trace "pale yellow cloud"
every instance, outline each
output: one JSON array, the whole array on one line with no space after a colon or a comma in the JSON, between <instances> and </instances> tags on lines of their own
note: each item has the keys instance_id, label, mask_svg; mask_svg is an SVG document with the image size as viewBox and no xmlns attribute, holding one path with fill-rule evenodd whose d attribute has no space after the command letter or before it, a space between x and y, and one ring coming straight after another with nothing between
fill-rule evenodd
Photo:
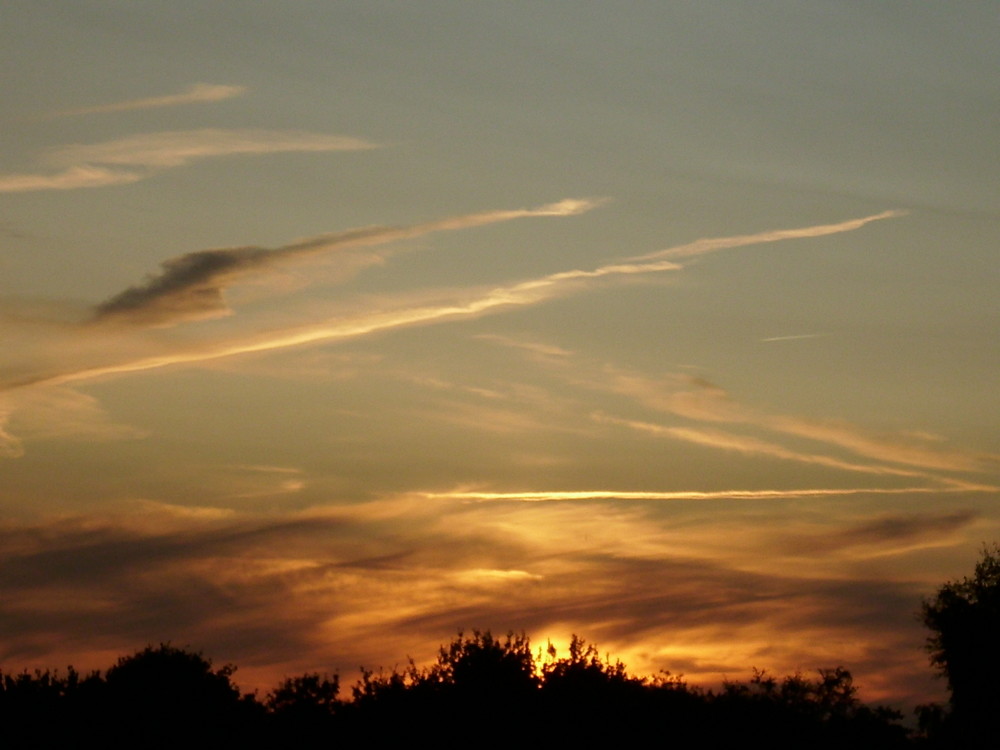
<instances>
[{"instance_id":1,"label":"pale yellow cloud","mask_svg":"<svg viewBox=\"0 0 1000 750\"><path fill-rule=\"evenodd\" d=\"M126 184L138 181L146 176L142 173L118 168L114 169L90 165L73 166L61 172L50 174L12 173L0 174L0 193L25 192L40 190L65 190Z\"/></svg>"},{"instance_id":2,"label":"pale yellow cloud","mask_svg":"<svg viewBox=\"0 0 1000 750\"><path fill-rule=\"evenodd\" d=\"M0 408L6 413L9 427L22 439L36 440L68 437L93 441L104 441L141 438L145 436L145 432L134 427L113 421L93 396L66 387L50 387L22 390L12 393L0 394ZM6 433L9 446L8 455L20 455L20 440ZM0 446L4 436L0 433Z\"/></svg>"},{"instance_id":3,"label":"pale yellow cloud","mask_svg":"<svg viewBox=\"0 0 1000 750\"><path fill-rule=\"evenodd\" d=\"M473 337L478 340L488 341L512 348L519 349L546 359L551 358L565 358L570 356L574 353L562 347L535 341L516 339L506 336L491 334L479 334Z\"/></svg>"},{"instance_id":4,"label":"pale yellow cloud","mask_svg":"<svg viewBox=\"0 0 1000 750\"><path fill-rule=\"evenodd\" d=\"M771 230L755 234L713 238L703 238L690 243L631 258L631 260L638 261L667 258L683 258L692 257L721 250L786 240L814 238L856 230L872 222L906 215L905 211L889 210L873 215L831 224L780 230Z\"/></svg>"},{"instance_id":5,"label":"pale yellow cloud","mask_svg":"<svg viewBox=\"0 0 1000 750\"><path fill-rule=\"evenodd\" d=\"M926 487L917 486L898 488L812 488L769 490L743 490L737 489L713 491L682 490L678 491L637 491L601 490L494 492L458 490L449 492L426 492L421 495L430 499L441 499L483 501L544 502L599 500L637 500L660 501L687 500L756 500L865 495L902 495L950 492L970 492L968 487ZM983 487L981 491L996 491L996 487Z\"/></svg>"},{"instance_id":6,"label":"pale yellow cloud","mask_svg":"<svg viewBox=\"0 0 1000 750\"><path fill-rule=\"evenodd\" d=\"M659 272L680 268L673 261L659 260L649 263L612 263L589 270L564 271L488 290L460 290L440 292L452 300L394 308L378 300L379 308L283 330L192 343L182 337L132 339L112 330L92 338L88 364L67 362L60 373L51 371L8 379L8 389L33 385L64 385L106 376L140 372L171 366L191 365L253 352L263 352L319 342L352 339L387 330L478 316L509 307L532 305L572 291L593 280ZM403 228L361 230L299 241L275 250L235 249L254 258L272 253L293 255L316 252L350 243L365 244L415 236L429 232L483 225L522 217L574 215L593 208L598 202L571 198L536 208L486 212L444 219ZM681 415L717 421L764 422L772 428L780 422L734 404L722 390L708 385L686 392L673 388L664 393L658 384L624 373L612 374L612 389ZM142 298L134 309L141 312L147 309L145 299L152 299L154 308L162 294L185 293L203 282L219 293L226 282L225 273L214 276L218 251L204 251L211 261L204 275L199 262L193 276L184 276L176 285L171 277L172 265L159 277L122 295ZM743 244L810 235L810 228L734 238ZM821 234L855 229L886 214L814 229ZM508 423L511 415L505 412L495 426ZM184 286L189 278L195 278L194 286ZM895 460L878 453L881 460ZM157 353L143 356L143 350ZM170 283L158 281L169 277Z\"/></svg>"},{"instance_id":7,"label":"pale yellow cloud","mask_svg":"<svg viewBox=\"0 0 1000 750\"><path fill-rule=\"evenodd\" d=\"M98 144L76 144L54 148L44 153L43 162L57 171L46 173L0 174L0 192L21 192L50 189L67 189L97 187L138 181L164 169L180 167L196 161L214 157L299 152L324 152L375 148L374 144L357 138L299 131L200 129L194 130L157 132L130 136Z\"/></svg>"},{"instance_id":8,"label":"pale yellow cloud","mask_svg":"<svg viewBox=\"0 0 1000 750\"><path fill-rule=\"evenodd\" d=\"M10 416L9 410L0 410L0 457L9 458L20 458L23 454L23 444L19 438L7 431L7 428Z\"/></svg>"},{"instance_id":9,"label":"pale yellow cloud","mask_svg":"<svg viewBox=\"0 0 1000 750\"><path fill-rule=\"evenodd\" d=\"M723 388L702 379L672 374L656 381L637 374L610 370L611 388L616 392L632 396L642 403L655 409L698 421L719 422L751 425L758 428L815 441L847 450L856 454L882 461L904 464L927 470L960 471L986 471L998 465L998 457L931 446L906 434L894 435L874 435L846 421L818 420L771 413L740 404Z\"/></svg>"},{"instance_id":10,"label":"pale yellow cloud","mask_svg":"<svg viewBox=\"0 0 1000 750\"><path fill-rule=\"evenodd\" d=\"M51 384L74 382L102 375L142 371L170 365L203 362L248 352L263 351L326 339L349 338L384 329L435 320L442 317L469 315L500 303L490 298L462 307L424 306L371 312L287 330L193 344L183 338L151 335L114 326L93 326L84 330L63 325L46 327L44 338L33 334L23 341L31 357L6 362L6 389L47 382ZM568 199L532 208L492 211L456 216L403 227L370 227L298 240L275 249L255 248L227 248L191 253L164 263L164 272L142 285L125 290L97 307L98 319L163 325L174 317L182 320L208 316L222 304L222 291L236 280L252 274L268 272L273 262L363 246L377 245L443 231L451 231L523 218L572 216L598 206L600 200ZM474 296L477 292L455 291L456 296ZM164 352L150 356L142 353L151 351Z\"/></svg>"},{"instance_id":11,"label":"pale yellow cloud","mask_svg":"<svg viewBox=\"0 0 1000 750\"><path fill-rule=\"evenodd\" d=\"M760 455L849 471L880 475L915 477L930 477L926 473L887 466L851 463L821 454L799 452L774 443L747 436L719 430L712 430L684 427L670 427L652 423L621 419L602 415L594 415L598 421L617 424L652 434L674 438L709 447L738 452L750 455Z\"/></svg>"},{"instance_id":12,"label":"pale yellow cloud","mask_svg":"<svg viewBox=\"0 0 1000 750\"><path fill-rule=\"evenodd\" d=\"M915 442L907 441L903 435L897 438L869 434L846 422L809 420L790 416L776 415L764 419L764 426L773 430L842 447L855 453L873 458L932 469L955 471L985 471L1000 466L1000 459L996 456L930 448Z\"/></svg>"},{"instance_id":13,"label":"pale yellow cloud","mask_svg":"<svg viewBox=\"0 0 1000 750\"><path fill-rule=\"evenodd\" d=\"M302 469L295 467L268 465L250 465L240 464L232 467L233 471L246 472L250 472L268 474L275 474L296 475L302 473Z\"/></svg>"},{"instance_id":14,"label":"pale yellow cloud","mask_svg":"<svg viewBox=\"0 0 1000 750\"><path fill-rule=\"evenodd\" d=\"M254 155L289 152L319 152L370 149L376 146L368 141L351 137L310 132L254 129L207 129L155 132L129 136L103 143L67 145L49 150L45 156L46 163L58 166L73 166L84 164L135 166L149 168L166 168L183 166L194 161L213 157L237 155Z\"/></svg>"},{"instance_id":15,"label":"pale yellow cloud","mask_svg":"<svg viewBox=\"0 0 1000 750\"><path fill-rule=\"evenodd\" d=\"M153 97L141 98L106 104L61 111L56 116L71 116L108 113L178 106L196 103L215 102L244 95L248 90L246 86L197 83L178 93Z\"/></svg>"},{"instance_id":16,"label":"pale yellow cloud","mask_svg":"<svg viewBox=\"0 0 1000 750\"><path fill-rule=\"evenodd\" d=\"M809 339L820 338L828 336L830 334L816 333L811 334L804 334L788 335L767 337L759 339L759 341L764 343L775 342L792 341Z\"/></svg>"},{"instance_id":17,"label":"pale yellow cloud","mask_svg":"<svg viewBox=\"0 0 1000 750\"><path fill-rule=\"evenodd\" d=\"M590 270L571 270L492 289L475 297L467 291L460 293L468 299L441 304L372 312L330 320L290 330L263 335L251 340L233 342L197 350L151 357L120 364L92 368L54 377L51 382L69 382L112 374L135 372L314 343L321 341L354 338L396 328L478 316L500 308L533 305L566 293L582 282L611 277L655 273L682 268L672 261L660 260L650 263L613 263ZM591 208L595 203L581 200L568 200L536 209L482 214L473 220L485 223L498 220L497 216L512 218L535 215L572 215ZM808 228L734 238L745 244L774 241L810 235ZM817 228L823 234L856 229L869 221L895 216L892 211L872 217ZM458 220L444 220L439 226ZM471 226L463 221L460 226Z\"/></svg>"},{"instance_id":18,"label":"pale yellow cloud","mask_svg":"<svg viewBox=\"0 0 1000 750\"><path fill-rule=\"evenodd\" d=\"M454 576L459 582L475 585L489 585L514 581L534 581L541 580L543 576L522 570L474 569L457 571Z\"/></svg>"}]
</instances>

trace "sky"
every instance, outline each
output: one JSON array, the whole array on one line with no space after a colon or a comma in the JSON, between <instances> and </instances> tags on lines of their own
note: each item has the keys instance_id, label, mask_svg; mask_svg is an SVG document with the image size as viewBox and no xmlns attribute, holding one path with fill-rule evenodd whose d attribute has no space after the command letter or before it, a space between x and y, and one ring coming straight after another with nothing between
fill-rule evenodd
<instances>
[{"instance_id":1,"label":"sky","mask_svg":"<svg viewBox=\"0 0 1000 750\"><path fill-rule=\"evenodd\" d=\"M0 666L100 668L143 646L168 641L238 665L237 682L251 690L306 671L338 671L349 684L359 668L428 662L460 630L525 631L537 647L578 634L645 675L666 669L696 684L845 665L867 699L908 706L946 696L928 664L919 603L945 581L969 574L983 544L1000 539L998 236L1000 232L1000 8L994 3L714 2L203 2L144 0L38 0L0 8Z\"/></svg>"}]
</instances>

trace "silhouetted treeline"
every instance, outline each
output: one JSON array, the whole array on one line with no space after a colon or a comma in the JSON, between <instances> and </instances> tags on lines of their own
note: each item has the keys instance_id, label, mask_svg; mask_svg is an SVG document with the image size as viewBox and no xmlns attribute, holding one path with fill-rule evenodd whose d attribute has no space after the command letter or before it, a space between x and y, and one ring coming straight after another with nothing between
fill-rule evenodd
<instances>
[{"instance_id":1,"label":"silhouetted treeline","mask_svg":"<svg viewBox=\"0 0 1000 750\"><path fill-rule=\"evenodd\" d=\"M339 677L311 673L285 680L266 695L242 694L232 681L234 666L215 667L199 654L163 644L121 659L104 673L50 672L4 674L0 683L0 724L7 747L39 748L76 746L175 748L187 745L258 748L332 747L357 741L376 747L421 742L437 747L562 747L578 744L651 742L662 747L730 748L745 745L751 737L773 748L899 748L913 746L895 711L861 704L846 669L822 670L814 680L797 675L776 680L759 671L746 683L728 683L718 690L702 690L666 673L648 679L631 675L622 663L601 657L596 648L575 637L565 658L557 658L552 646L545 657L533 654L527 637L510 634L501 640L478 630L470 636L461 635L441 649L435 665L374 673L366 670L347 695L341 695Z\"/></svg>"},{"instance_id":2,"label":"silhouetted treeline","mask_svg":"<svg viewBox=\"0 0 1000 750\"><path fill-rule=\"evenodd\" d=\"M186 746L261 748L332 747L354 742L377 747L415 743L441 747L557 747L636 743L665 747L732 748L756 743L771 748L876 750L911 747L939 750L1000 749L1000 546L984 547L973 576L946 583L922 605L921 616L931 633L927 643L932 663L948 681L950 704L918 706L919 730L910 734L902 725L898 711L861 704L847 669L820 670L814 679L798 675L777 679L757 670L748 682L725 683L719 690L703 690L665 672L651 678L632 675L621 662L601 657L597 649L574 636L567 656L560 659L552 646L536 657L526 636L511 634L499 640L488 631L459 636L441 649L434 665L375 672L365 671L346 697L341 694L339 677L312 673L286 679L264 696L241 693L232 680L234 665L217 668L199 653L162 644L122 658L104 673L46 672L0 674L0 745L13 748L180 748Z\"/></svg>"}]
</instances>

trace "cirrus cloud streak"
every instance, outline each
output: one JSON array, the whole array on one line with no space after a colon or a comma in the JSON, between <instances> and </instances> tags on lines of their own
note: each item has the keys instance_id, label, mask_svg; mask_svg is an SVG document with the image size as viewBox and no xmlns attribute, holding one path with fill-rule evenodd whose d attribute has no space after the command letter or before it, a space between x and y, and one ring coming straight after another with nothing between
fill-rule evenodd
<instances>
[{"instance_id":1,"label":"cirrus cloud streak","mask_svg":"<svg viewBox=\"0 0 1000 750\"><path fill-rule=\"evenodd\" d=\"M178 93L154 97L148 97L62 111L55 116L73 116L161 108L198 103L215 102L244 95L248 90L246 86L197 83Z\"/></svg>"},{"instance_id":2,"label":"cirrus cloud streak","mask_svg":"<svg viewBox=\"0 0 1000 750\"><path fill-rule=\"evenodd\" d=\"M108 299L95 308L95 322L111 321L142 325L168 325L188 320L228 313L222 294L226 287L239 280L266 272L276 263L355 247L376 246L438 232L460 230L523 218L571 216L586 212L599 205L599 201L583 199L567 199L531 209L503 210L475 213L401 227L366 227L299 240L277 248L245 247L223 248L197 251L163 261L161 273Z\"/></svg>"},{"instance_id":3,"label":"cirrus cloud streak","mask_svg":"<svg viewBox=\"0 0 1000 750\"><path fill-rule=\"evenodd\" d=\"M179 167L208 158L239 155L259 155L277 153L348 151L376 148L375 144L361 139L344 136L295 131L244 129L207 129L156 132L130 136L97 144L76 144L49 149L43 157L43 163L57 171L49 172L0 174L0 194L51 189L60 190L118 185L142 180L162 170Z\"/></svg>"},{"instance_id":4,"label":"cirrus cloud streak","mask_svg":"<svg viewBox=\"0 0 1000 750\"><path fill-rule=\"evenodd\" d=\"M661 259L646 263L634 262L611 263L589 270L578 269L558 272L485 291L462 290L452 294L457 298L441 304L385 309L327 320L295 328L255 335L243 340L235 340L104 365L73 370L58 374L21 378L7 387L41 383L61 383L85 380L106 375L138 372L176 365L190 364L244 354L274 350L320 342L354 338L403 327L478 316L503 308L527 306L544 302L594 280L649 274L682 269L676 262ZM593 204L586 201L568 200L531 210L498 213L501 218L516 218L528 215L563 216L587 211ZM739 236L719 247L735 247L811 236L808 228ZM894 211L817 228L821 234L857 229L869 222L895 216ZM266 251L253 249L245 251L251 265L266 256ZM497 220L497 213L476 214L474 222L482 224ZM157 298L159 281L148 281L146 293L151 300ZM128 307L132 292L126 291L118 302ZM218 284L208 294L214 304L218 302ZM309 240L298 246L304 250L324 240ZM460 219L444 220L444 224L459 226L463 225ZM285 251L292 255L298 251L294 245ZM105 304L114 307L116 297ZM142 288L137 288L137 296L143 297ZM135 308L144 313L142 304ZM166 278L172 270L166 267Z\"/></svg>"}]
</instances>

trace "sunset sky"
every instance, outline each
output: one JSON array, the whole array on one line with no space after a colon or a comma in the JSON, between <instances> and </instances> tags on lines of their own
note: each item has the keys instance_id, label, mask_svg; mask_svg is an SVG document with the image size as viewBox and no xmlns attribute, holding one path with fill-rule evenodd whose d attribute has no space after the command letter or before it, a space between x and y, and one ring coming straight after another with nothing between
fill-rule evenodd
<instances>
[{"instance_id":1,"label":"sunset sky","mask_svg":"<svg viewBox=\"0 0 1000 750\"><path fill-rule=\"evenodd\" d=\"M349 684L359 668L428 661L460 628L525 631L537 646L578 634L644 674L665 668L695 684L846 665L868 699L909 704L945 696L927 663L918 605L944 581L970 573L982 543L1000 540L1000 271L1000 7L996 3L706 2L200 2L149 0L39 0L0 7L0 337L0 668L93 667L164 640L240 666L236 681L249 690L307 670L338 671Z\"/></svg>"}]
</instances>

